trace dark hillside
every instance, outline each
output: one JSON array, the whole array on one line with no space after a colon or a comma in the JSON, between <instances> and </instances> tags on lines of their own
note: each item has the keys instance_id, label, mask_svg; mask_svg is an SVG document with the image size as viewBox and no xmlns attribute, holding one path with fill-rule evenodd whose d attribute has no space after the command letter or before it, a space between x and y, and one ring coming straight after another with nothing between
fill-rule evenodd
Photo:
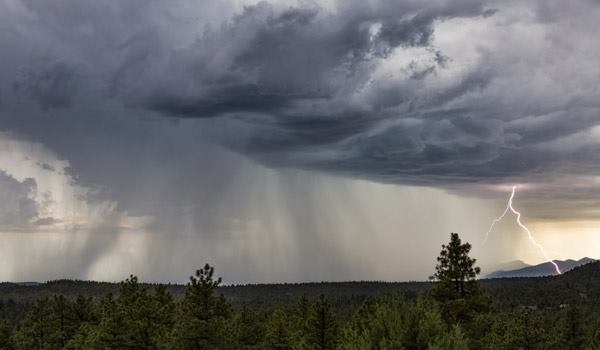
<instances>
[{"instance_id":1,"label":"dark hillside","mask_svg":"<svg viewBox=\"0 0 600 350\"><path fill-rule=\"evenodd\" d=\"M246 305L259 309L269 309L279 305L292 305L303 295L313 298L324 293L332 302L336 308L343 308L348 305L357 305L367 298L379 298L392 295L402 295L409 299L414 299L431 288L432 282L378 282L361 281L357 282L332 282L281 284L256 284L223 286L218 289L236 306ZM560 305L579 302L588 302L595 308L600 308L600 262L593 262L575 268L559 276L487 279L481 280L482 287L489 292L499 307L507 310L524 305L534 306L541 308L556 308ZM0 314L10 301L14 304L26 304L36 299L47 296L62 295L72 299L80 295L97 299L109 293L117 294L119 287L118 283L64 280L35 284L0 283ZM185 285L167 285L167 290L178 299L184 294ZM143 288L154 288L154 284L142 284Z\"/></svg>"}]
</instances>

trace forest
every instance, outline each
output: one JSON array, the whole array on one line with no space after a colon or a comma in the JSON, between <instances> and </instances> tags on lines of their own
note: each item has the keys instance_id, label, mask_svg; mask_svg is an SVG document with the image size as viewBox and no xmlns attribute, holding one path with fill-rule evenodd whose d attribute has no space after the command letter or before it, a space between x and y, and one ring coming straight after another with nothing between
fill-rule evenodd
<instances>
[{"instance_id":1,"label":"forest","mask_svg":"<svg viewBox=\"0 0 600 350\"><path fill-rule=\"evenodd\" d=\"M350 349L457 349L600 349L600 262L592 262L558 276L480 280L476 261L469 256L471 244L462 242L458 234L452 233L448 244L443 245L430 281L401 283L373 282L321 283L223 286L213 267L207 264L192 275L187 285L143 284L133 275L118 284L76 281L58 281L27 285L8 283L0 284L0 349L46 350L63 349Z\"/></svg>"}]
</instances>

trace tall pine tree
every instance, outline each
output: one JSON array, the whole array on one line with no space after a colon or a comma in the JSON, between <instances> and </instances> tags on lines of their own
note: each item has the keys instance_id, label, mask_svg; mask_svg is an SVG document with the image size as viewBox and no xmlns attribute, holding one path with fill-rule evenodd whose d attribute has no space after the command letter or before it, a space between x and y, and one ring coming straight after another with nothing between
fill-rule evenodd
<instances>
[{"instance_id":1,"label":"tall pine tree","mask_svg":"<svg viewBox=\"0 0 600 350\"><path fill-rule=\"evenodd\" d=\"M184 350L202 350L225 349L231 341L230 337L231 329L231 307L223 295L217 295L216 290L221 282L221 278L214 279L214 268L207 264L202 269L197 270L195 275L191 276L183 299L179 308L178 318L173 335L171 343L172 348Z\"/></svg>"},{"instance_id":2,"label":"tall pine tree","mask_svg":"<svg viewBox=\"0 0 600 350\"><path fill-rule=\"evenodd\" d=\"M450 243L442 245L442 249L437 260L436 273L430 278L437 282L435 286L430 293L434 300L438 301L442 307L442 314L449 325L470 321L478 312L483 312L489 308L489 302L486 295L482 292L476 279L481 270L475 266L476 259L471 258L468 256L472 246L468 243L462 243L458 233L451 233Z\"/></svg>"},{"instance_id":3,"label":"tall pine tree","mask_svg":"<svg viewBox=\"0 0 600 350\"><path fill-rule=\"evenodd\" d=\"M310 315L305 326L304 341L304 348L310 350L331 350L336 349L338 341L338 327L336 318L331 309L331 305L325 296L322 293L313 305Z\"/></svg>"}]
</instances>

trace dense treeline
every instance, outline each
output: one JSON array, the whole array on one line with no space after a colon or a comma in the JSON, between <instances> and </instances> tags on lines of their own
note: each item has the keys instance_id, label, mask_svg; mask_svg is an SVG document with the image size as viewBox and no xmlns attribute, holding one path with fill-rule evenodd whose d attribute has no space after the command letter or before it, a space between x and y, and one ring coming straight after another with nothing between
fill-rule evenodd
<instances>
[{"instance_id":1,"label":"dense treeline","mask_svg":"<svg viewBox=\"0 0 600 350\"><path fill-rule=\"evenodd\" d=\"M596 294L586 288L593 287L599 278L600 266L596 262L553 279L537 279L552 287L561 298L548 293L539 293L536 300L533 283L519 284L532 279L506 280L505 298L498 303L493 293L487 293L476 278L479 272L474 259L469 258L470 244L462 244L457 234L452 234L450 243L443 246L432 282L418 293L382 294L350 297L309 293L296 297L293 303L274 303L269 307L254 307L232 302L219 287L221 280L214 276L214 269L208 265L196 272L184 289L169 286L140 284L134 275L120 283L118 290L108 292L98 299L90 296L66 297L61 294L42 297L30 302L3 301L0 305L1 315L5 318L0 323L0 349L258 349L600 349L600 318L597 311ZM527 303L517 303L519 293ZM569 293L558 292L565 288Z\"/></svg>"}]
</instances>

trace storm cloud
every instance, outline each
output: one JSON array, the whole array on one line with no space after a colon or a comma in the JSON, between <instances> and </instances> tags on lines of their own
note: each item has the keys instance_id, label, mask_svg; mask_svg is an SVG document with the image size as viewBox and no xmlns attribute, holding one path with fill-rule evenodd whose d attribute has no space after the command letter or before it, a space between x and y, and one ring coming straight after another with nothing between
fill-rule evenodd
<instances>
[{"instance_id":1,"label":"storm cloud","mask_svg":"<svg viewBox=\"0 0 600 350\"><path fill-rule=\"evenodd\" d=\"M53 230L85 232L78 252L88 251L84 271L106 271L98 261L110 255L121 232L142 231L154 238L147 247L176 246L177 240L201 238L204 252L227 240L236 240L236 231L271 239L268 232L287 230L294 240L299 252L313 251L315 262L326 251L339 259L330 270L339 272L344 264L359 268L325 237L344 221L321 216L314 209L337 211L316 205L323 182L337 190L330 198L350 196L349 181L366 186L361 180L398 185L402 194L407 186L441 188L452 204L456 195L476 200L499 199L503 184L523 184L522 205L536 220L599 219L596 182L600 171L600 51L595 32L600 5L592 0L566 4L560 1L321 1L151 1L103 2L67 0L0 0L0 136L19 140L19 157L0 165L0 189L11 202L0 206L0 225L4 230L37 232ZM65 200L81 216L89 219L84 228L63 208ZM358 204L337 216L367 209ZM11 175L25 163L28 170L19 176ZM271 216L286 217L288 227ZM16 153L8 145L3 154ZM279 193L271 193L276 182Z\"/></svg>"},{"instance_id":2,"label":"storm cloud","mask_svg":"<svg viewBox=\"0 0 600 350\"><path fill-rule=\"evenodd\" d=\"M36 101L43 114L69 114L78 104L112 109L105 113L155 116L202 119L212 141L245 154L268 165L313 169L388 182L431 185L461 182L503 182L564 173L596 174L598 147L592 131L598 122L596 46L590 30L599 8L594 2L577 4L587 11L569 10L564 17L555 14L565 10L559 3L535 2L524 4L517 2L488 3L477 1L444 2L343 2L332 4L263 2L221 10L221 23L201 15L202 5L210 9L209 1L199 5L196 13L185 12L185 3L133 2L123 6L82 2L4 1L3 6L3 55L8 58L3 66L5 109L17 104L14 100ZM569 143L556 150L558 143Z\"/></svg>"}]
</instances>

